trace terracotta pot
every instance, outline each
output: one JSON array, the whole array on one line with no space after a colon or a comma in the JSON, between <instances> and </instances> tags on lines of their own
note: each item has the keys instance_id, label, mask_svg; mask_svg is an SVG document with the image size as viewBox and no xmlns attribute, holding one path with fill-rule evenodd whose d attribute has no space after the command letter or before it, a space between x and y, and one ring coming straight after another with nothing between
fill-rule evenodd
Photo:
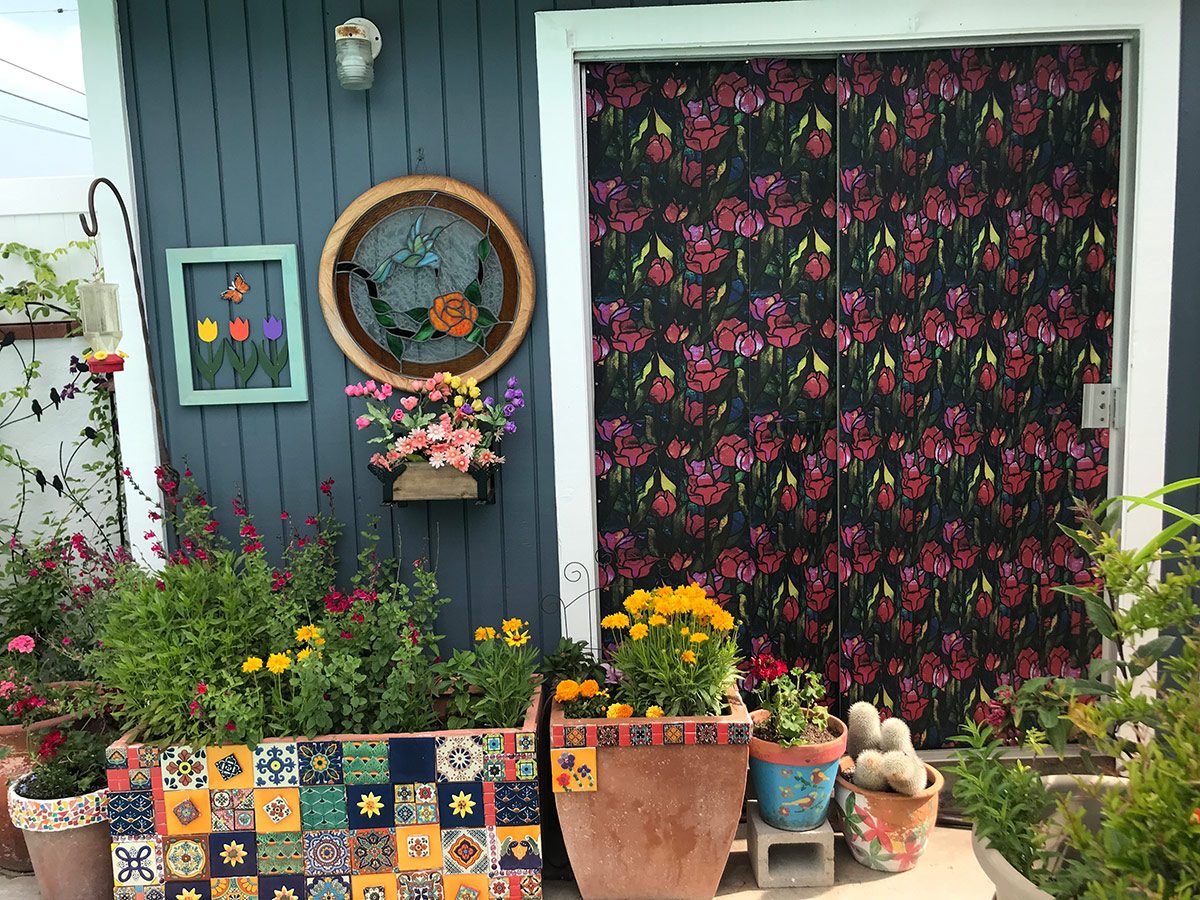
<instances>
[{"instance_id":1,"label":"terracotta pot","mask_svg":"<svg viewBox=\"0 0 1200 900\"><path fill-rule=\"evenodd\" d=\"M743 805L749 749L750 718L736 690L729 691L730 715L717 717L602 719L565 719L561 705L555 701L551 716L551 762L555 803L565 844L582 900L712 900L726 864Z\"/></svg>"},{"instance_id":2,"label":"terracotta pot","mask_svg":"<svg viewBox=\"0 0 1200 900\"><path fill-rule=\"evenodd\" d=\"M848 734L846 725L838 718L829 715L827 729L837 736L832 740L816 744L785 746L753 736L750 742L750 771L759 805L759 812L768 824L788 831L805 831L818 827L825 821L834 786L839 760L845 752ZM770 718L767 710L757 710L750 714L755 724L764 724Z\"/></svg>"},{"instance_id":3,"label":"terracotta pot","mask_svg":"<svg viewBox=\"0 0 1200 900\"><path fill-rule=\"evenodd\" d=\"M112 897L112 877L109 824L105 812L107 791L103 789L83 796L51 800L35 800L19 796L13 786L9 790L7 800L11 819L23 834L38 882L41 900L107 900Z\"/></svg>"},{"instance_id":4,"label":"terracotta pot","mask_svg":"<svg viewBox=\"0 0 1200 900\"><path fill-rule=\"evenodd\" d=\"M844 838L856 861L870 868L890 872L906 871L914 866L927 845L929 834L936 823L939 793L944 783L942 773L925 763L928 780L924 790L912 796L891 792L865 790L854 785L844 774L854 765L849 756L842 758L842 771L837 777L831 818L842 830Z\"/></svg>"},{"instance_id":5,"label":"terracotta pot","mask_svg":"<svg viewBox=\"0 0 1200 900\"><path fill-rule=\"evenodd\" d=\"M0 791L0 868L22 872L31 871L32 866L22 833L12 824L8 811L8 785L14 780L32 771L34 762L29 750L29 735L58 727L73 720L75 715L63 715L44 720L27 727L23 725L0 726L0 747L7 748L8 752L0 762L0 782L4 786Z\"/></svg>"},{"instance_id":6,"label":"terracotta pot","mask_svg":"<svg viewBox=\"0 0 1200 900\"><path fill-rule=\"evenodd\" d=\"M991 847L985 838L980 838L972 828L972 848L980 866L996 888L995 900L1053 900L1052 895L1040 889L1013 866L996 850ZM1071 794L1070 807L1084 809L1084 822L1093 830L1098 830L1101 823L1101 804L1099 798L1079 791L1081 784L1093 785L1099 783L1110 789L1122 790L1126 779L1104 776L1078 775L1053 775L1042 777L1043 783L1054 792Z\"/></svg>"}]
</instances>

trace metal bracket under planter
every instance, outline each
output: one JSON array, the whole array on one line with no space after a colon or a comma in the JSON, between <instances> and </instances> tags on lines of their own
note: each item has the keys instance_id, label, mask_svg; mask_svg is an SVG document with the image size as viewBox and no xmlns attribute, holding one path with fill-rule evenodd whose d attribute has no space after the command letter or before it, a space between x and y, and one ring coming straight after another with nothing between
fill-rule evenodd
<instances>
[{"instance_id":1,"label":"metal bracket under planter","mask_svg":"<svg viewBox=\"0 0 1200 900\"><path fill-rule=\"evenodd\" d=\"M495 484L493 470L461 472L451 467L433 468L426 462L399 463L393 470L387 471L375 466L368 466L373 474L384 483L383 505L406 507L409 501L454 500L473 500L478 504L495 504Z\"/></svg>"}]
</instances>

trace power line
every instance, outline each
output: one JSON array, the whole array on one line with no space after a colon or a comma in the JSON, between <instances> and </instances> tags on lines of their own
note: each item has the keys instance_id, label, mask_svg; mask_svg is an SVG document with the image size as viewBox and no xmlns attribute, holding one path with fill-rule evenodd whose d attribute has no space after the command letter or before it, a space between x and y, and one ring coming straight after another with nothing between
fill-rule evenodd
<instances>
[{"instance_id":1,"label":"power line","mask_svg":"<svg viewBox=\"0 0 1200 900\"><path fill-rule=\"evenodd\" d=\"M82 96L86 96L85 92L74 87L49 77L4 58L0 57L0 63L4 63L56 85L72 91Z\"/></svg>"},{"instance_id":2,"label":"power line","mask_svg":"<svg viewBox=\"0 0 1200 900\"><path fill-rule=\"evenodd\" d=\"M4 115L0 115L0 120L41 130L75 137L85 139L91 139L86 135L80 135L76 133L43 125Z\"/></svg>"},{"instance_id":3,"label":"power line","mask_svg":"<svg viewBox=\"0 0 1200 900\"><path fill-rule=\"evenodd\" d=\"M5 94L13 97L22 100L71 116L82 121L87 122L87 118L59 107L36 100L29 97L0 88L0 94Z\"/></svg>"}]
</instances>

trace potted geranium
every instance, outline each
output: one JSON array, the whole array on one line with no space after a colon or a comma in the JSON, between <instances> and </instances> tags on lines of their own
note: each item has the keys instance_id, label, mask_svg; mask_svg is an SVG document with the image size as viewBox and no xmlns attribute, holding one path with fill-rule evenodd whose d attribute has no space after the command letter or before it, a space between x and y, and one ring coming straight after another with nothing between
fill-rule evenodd
<instances>
[{"instance_id":1,"label":"potted geranium","mask_svg":"<svg viewBox=\"0 0 1200 900\"><path fill-rule=\"evenodd\" d=\"M376 532L367 530L357 570L345 588L335 587L337 523L331 511L297 524L278 566L265 559L261 536L241 501L236 501L238 545L228 547L213 526L211 506L186 479L170 496L179 545L156 573L129 566L120 573L101 627L100 675L125 696L117 718L128 734L108 748L114 877L118 887L170 884L172 892L229 897L253 881L259 898L376 896L456 896L460 889L486 897L515 897L541 892L536 755L537 685L533 679L535 656L526 622L514 618L480 632L477 646L443 660L434 624L442 605L435 574L422 559L407 573L375 548Z\"/></svg>"},{"instance_id":2,"label":"potted geranium","mask_svg":"<svg viewBox=\"0 0 1200 900\"><path fill-rule=\"evenodd\" d=\"M610 661L619 677L606 687L593 680L559 682L551 718L552 785L561 829L577 885L584 900L626 900L630 898L712 898L717 890L743 805L751 721L736 688L738 656L732 615L714 602L698 584L683 587L634 592L624 603L625 611L606 617L601 624L619 636Z\"/></svg>"},{"instance_id":3,"label":"potted geranium","mask_svg":"<svg viewBox=\"0 0 1200 900\"><path fill-rule=\"evenodd\" d=\"M750 771L758 803L758 812L769 825L786 830L801 831L817 828L825 821L840 759L846 750L847 726L820 704L826 693L819 674L812 672L789 672L787 664L767 654L751 659L750 670L760 708L752 712L753 734L750 743Z\"/></svg>"},{"instance_id":4,"label":"potted geranium","mask_svg":"<svg viewBox=\"0 0 1200 900\"><path fill-rule=\"evenodd\" d=\"M346 386L347 396L366 397L368 412L355 420L359 430L376 424L383 433L369 440L384 446L370 458L369 470L384 483L388 498L393 501L455 499L494 500L493 470L505 461L499 451L501 439L517 430L513 418L516 409L525 405L516 377L509 378L502 403L484 395L476 380L442 372L422 382L417 393L402 397L396 410L385 404L393 394L391 386L370 381Z\"/></svg>"},{"instance_id":5,"label":"potted geranium","mask_svg":"<svg viewBox=\"0 0 1200 900\"><path fill-rule=\"evenodd\" d=\"M1066 530L1093 559L1093 583L1059 589L1082 600L1093 626L1116 648L1112 657L1092 661L1090 679L1078 679L1060 715L1087 739L1089 759L1118 761L1089 775L1039 777L1031 768L1004 760L1002 741L988 726L968 726L956 770L955 797L974 826L974 845L978 861L995 884L999 900L1062 898L1179 898L1200 896L1200 606L1193 598L1200 583L1200 543L1179 536L1185 528L1200 526L1200 517L1161 502L1162 495L1200 484L1200 479L1188 479L1141 498L1117 497L1084 516L1078 529ZM1171 524L1141 548L1122 548L1113 530L1124 501L1156 507L1171 515ZM1110 671L1114 677L1111 687L1095 679ZM1037 746L1041 735L1031 728L1025 736Z\"/></svg>"},{"instance_id":6,"label":"potted geranium","mask_svg":"<svg viewBox=\"0 0 1200 900\"><path fill-rule=\"evenodd\" d=\"M106 810L106 745L113 735L110 721L104 715L83 715L70 730L59 727L42 732L33 771L11 782L7 791L8 812L14 826L22 832L32 862L42 900L101 900L112 896L110 834Z\"/></svg>"}]
</instances>

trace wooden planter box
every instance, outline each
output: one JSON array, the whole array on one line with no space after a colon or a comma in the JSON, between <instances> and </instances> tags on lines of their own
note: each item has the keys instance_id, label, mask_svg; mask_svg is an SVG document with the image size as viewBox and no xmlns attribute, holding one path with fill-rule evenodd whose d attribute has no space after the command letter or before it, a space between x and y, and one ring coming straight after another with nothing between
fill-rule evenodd
<instances>
[{"instance_id":1,"label":"wooden planter box","mask_svg":"<svg viewBox=\"0 0 1200 900\"><path fill-rule=\"evenodd\" d=\"M536 763L536 732L540 687L520 728L268 739L252 749L243 745L151 747L125 737L108 748L109 802L115 899L154 896L171 900L191 889L201 898L359 898L373 900L536 900L541 897L541 835Z\"/></svg>"},{"instance_id":2,"label":"wooden planter box","mask_svg":"<svg viewBox=\"0 0 1200 900\"><path fill-rule=\"evenodd\" d=\"M748 713L735 689L728 696L731 710L728 716L681 718L565 719L561 705L555 701L551 715L550 772L558 817L570 862L582 900L710 900L717 890L737 828L745 795L751 726Z\"/></svg>"},{"instance_id":3,"label":"wooden planter box","mask_svg":"<svg viewBox=\"0 0 1200 900\"><path fill-rule=\"evenodd\" d=\"M434 469L427 461L404 463L389 472L375 473L385 482L384 503L406 503L410 501L449 500L473 500L478 503L495 503L494 477L491 470L462 472L449 466Z\"/></svg>"}]
</instances>

